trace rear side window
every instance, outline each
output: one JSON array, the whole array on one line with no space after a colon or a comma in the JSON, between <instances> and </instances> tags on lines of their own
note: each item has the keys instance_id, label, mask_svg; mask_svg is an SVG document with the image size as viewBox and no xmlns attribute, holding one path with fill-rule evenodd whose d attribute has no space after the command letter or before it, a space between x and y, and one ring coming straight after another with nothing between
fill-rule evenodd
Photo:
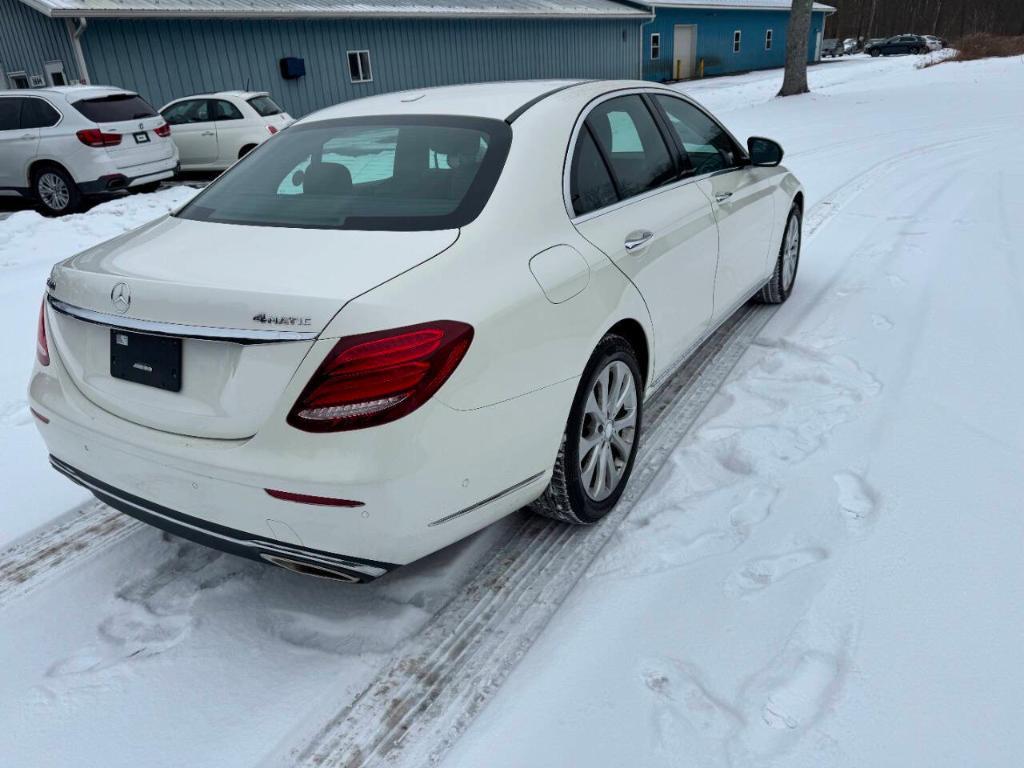
<instances>
[{"instance_id":1,"label":"rear side window","mask_svg":"<svg viewBox=\"0 0 1024 768\"><path fill-rule=\"evenodd\" d=\"M228 101L220 100L213 100L213 120L242 120L243 116L236 106Z\"/></svg>"},{"instance_id":2,"label":"rear side window","mask_svg":"<svg viewBox=\"0 0 1024 768\"><path fill-rule=\"evenodd\" d=\"M44 100L39 98L28 98L24 100L21 117L21 128L41 128L54 126L60 119L60 113Z\"/></svg>"},{"instance_id":3,"label":"rear side window","mask_svg":"<svg viewBox=\"0 0 1024 768\"><path fill-rule=\"evenodd\" d=\"M169 125L178 125L210 121L209 102L204 99L194 99L176 103L162 111L162 116Z\"/></svg>"},{"instance_id":4,"label":"rear side window","mask_svg":"<svg viewBox=\"0 0 1024 768\"><path fill-rule=\"evenodd\" d=\"M414 115L350 118L294 126L265 143L202 192L178 214L181 218L226 223L281 227L408 231L457 228L470 222L482 211L500 174L511 142L511 128L502 121L468 117Z\"/></svg>"},{"instance_id":5,"label":"rear side window","mask_svg":"<svg viewBox=\"0 0 1024 768\"><path fill-rule=\"evenodd\" d=\"M73 106L86 118L97 123L106 123L121 122L152 117L157 114L153 107L138 95L126 94L114 94L114 95L74 102Z\"/></svg>"},{"instance_id":6,"label":"rear side window","mask_svg":"<svg viewBox=\"0 0 1024 768\"><path fill-rule=\"evenodd\" d=\"M588 128L584 126L579 135L573 157L570 178L570 194L572 206L576 215L582 215L618 202L618 196L612 179Z\"/></svg>"},{"instance_id":7,"label":"rear side window","mask_svg":"<svg viewBox=\"0 0 1024 768\"><path fill-rule=\"evenodd\" d=\"M251 98L248 101L249 104L260 116L267 117L283 113L283 109L279 106L268 96L264 95Z\"/></svg>"},{"instance_id":8,"label":"rear side window","mask_svg":"<svg viewBox=\"0 0 1024 768\"><path fill-rule=\"evenodd\" d=\"M599 105L591 112L586 121L613 173L620 194L623 199L637 195L658 187L674 179L676 174L672 157L647 106L637 94L608 100Z\"/></svg>"},{"instance_id":9,"label":"rear side window","mask_svg":"<svg viewBox=\"0 0 1024 768\"><path fill-rule=\"evenodd\" d=\"M21 105L24 99L18 98L0 98L0 131L16 130L20 128L20 119Z\"/></svg>"},{"instance_id":10,"label":"rear side window","mask_svg":"<svg viewBox=\"0 0 1024 768\"><path fill-rule=\"evenodd\" d=\"M683 100L669 96L656 95L655 99L665 112L671 127L675 132L697 175L726 169L735 165L737 157L736 148L732 140L720 125L696 107Z\"/></svg>"}]
</instances>

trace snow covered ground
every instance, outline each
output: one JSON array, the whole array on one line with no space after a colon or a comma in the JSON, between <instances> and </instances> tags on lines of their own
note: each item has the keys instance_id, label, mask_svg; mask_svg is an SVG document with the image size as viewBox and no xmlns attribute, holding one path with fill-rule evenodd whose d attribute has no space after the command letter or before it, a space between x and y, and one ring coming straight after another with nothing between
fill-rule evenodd
<instances>
[{"instance_id":1,"label":"snow covered ground","mask_svg":"<svg viewBox=\"0 0 1024 768\"><path fill-rule=\"evenodd\" d=\"M778 138L808 194L807 240L796 292L772 320L555 617L444 762L445 766L989 766L1019 765L1024 620L1024 410L1018 400L1024 368L1024 157L1012 150L1024 118L1024 63L1008 59L916 69L916 59L850 57L811 69L811 95L777 100L778 71L683 85L739 134ZM353 696L373 678L392 650L445 604L507 530L502 525L367 587L343 588L213 553L146 528L0 609L0 766L254 765L327 716L318 704ZM0 547L84 501L82 491L50 471L24 402L39 300L51 262L158 216L192 193L178 188L103 204L84 215L56 220L21 211L0 222L0 314L7 322L0 349L8 363L0 373Z\"/></svg>"}]
</instances>

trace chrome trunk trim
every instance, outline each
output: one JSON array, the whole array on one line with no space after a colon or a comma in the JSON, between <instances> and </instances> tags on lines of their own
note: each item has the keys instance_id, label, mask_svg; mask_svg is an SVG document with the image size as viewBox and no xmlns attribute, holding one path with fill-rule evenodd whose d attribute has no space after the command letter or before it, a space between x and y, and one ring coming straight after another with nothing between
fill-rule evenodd
<instances>
[{"instance_id":1,"label":"chrome trunk trim","mask_svg":"<svg viewBox=\"0 0 1024 768\"><path fill-rule=\"evenodd\" d=\"M216 340L244 344L255 344L302 341L312 341L319 335L319 331L301 331L221 328L135 319L74 306L48 295L48 303L57 312L87 322L119 329L135 331L157 335L207 340Z\"/></svg>"}]
</instances>

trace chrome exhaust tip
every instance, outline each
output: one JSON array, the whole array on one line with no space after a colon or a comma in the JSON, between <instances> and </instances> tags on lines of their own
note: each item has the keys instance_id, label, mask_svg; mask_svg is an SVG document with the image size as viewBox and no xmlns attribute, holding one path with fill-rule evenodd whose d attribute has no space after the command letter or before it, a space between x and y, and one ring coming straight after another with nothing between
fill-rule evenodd
<instances>
[{"instance_id":1,"label":"chrome exhaust tip","mask_svg":"<svg viewBox=\"0 0 1024 768\"><path fill-rule=\"evenodd\" d=\"M261 551L259 556L266 561L280 567L299 574L348 583L360 583L363 579L356 575L343 569L337 568L327 565L317 564L296 560L278 555L269 554Z\"/></svg>"}]
</instances>

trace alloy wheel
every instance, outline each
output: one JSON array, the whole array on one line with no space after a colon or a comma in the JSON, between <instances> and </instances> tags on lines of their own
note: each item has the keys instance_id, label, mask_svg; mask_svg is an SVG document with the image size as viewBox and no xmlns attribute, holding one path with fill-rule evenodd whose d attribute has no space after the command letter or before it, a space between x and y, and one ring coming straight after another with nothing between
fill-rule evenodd
<instances>
[{"instance_id":1,"label":"alloy wheel","mask_svg":"<svg viewBox=\"0 0 1024 768\"><path fill-rule=\"evenodd\" d=\"M783 252L782 275L783 289L786 293L791 289L795 278L800 247L800 230L799 221L796 216L791 216L786 231Z\"/></svg>"},{"instance_id":2,"label":"alloy wheel","mask_svg":"<svg viewBox=\"0 0 1024 768\"><path fill-rule=\"evenodd\" d=\"M70 201L70 192L66 183L57 173L47 172L40 176L37 184L39 195L46 206L55 211L60 211L67 207Z\"/></svg>"},{"instance_id":3,"label":"alloy wheel","mask_svg":"<svg viewBox=\"0 0 1024 768\"><path fill-rule=\"evenodd\" d=\"M587 398L582 422L578 454L582 483L585 491L592 500L599 502L609 497L618 486L627 468L637 434L637 386L631 368L620 360L613 360L599 373Z\"/></svg>"}]
</instances>

